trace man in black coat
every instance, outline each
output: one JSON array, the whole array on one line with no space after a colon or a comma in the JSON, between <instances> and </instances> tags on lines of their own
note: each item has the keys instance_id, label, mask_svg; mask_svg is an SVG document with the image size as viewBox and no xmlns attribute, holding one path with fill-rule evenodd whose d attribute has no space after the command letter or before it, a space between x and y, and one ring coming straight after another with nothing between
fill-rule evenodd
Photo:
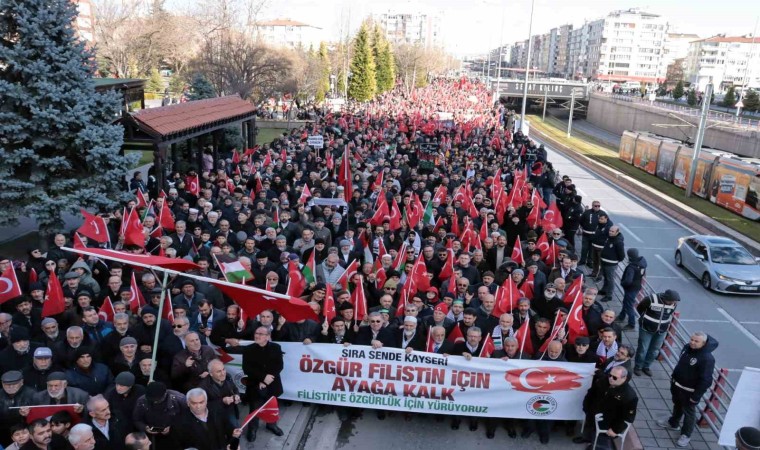
<instances>
[{"instance_id":1,"label":"man in black coat","mask_svg":"<svg viewBox=\"0 0 760 450\"><path fill-rule=\"evenodd\" d=\"M433 326L430 331L433 344L432 352L438 354L446 355L451 354L454 348L454 344L446 339L447 330L442 326Z\"/></svg>"},{"instance_id":2,"label":"man in black coat","mask_svg":"<svg viewBox=\"0 0 760 450\"><path fill-rule=\"evenodd\" d=\"M25 418L20 415L20 410L9 408L14 408L32 405L35 392L31 387L25 385L25 381L21 372L13 370L2 374L2 389L0 389L0 444L7 445L11 440L11 434L8 429L15 423L23 423Z\"/></svg>"},{"instance_id":3,"label":"man in black coat","mask_svg":"<svg viewBox=\"0 0 760 450\"><path fill-rule=\"evenodd\" d=\"M94 450L121 450L125 448L124 442L126 436L131 429L128 428L129 424L124 420L118 412L112 414L109 403L103 396L99 394L90 398L87 404L87 408L89 416L85 419L85 423L92 426L92 431L95 438L95 446Z\"/></svg>"},{"instance_id":4,"label":"man in black coat","mask_svg":"<svg viewBox=\"0 0 760 450\"><path fill-rule=\"evenodd\" d=\"M374 348L389 347L393 347L395 342L394 336L392 332L388 327L384 327L382 315L380 312L373 312L369 314L369 326L361 326L357 334L355 342L356 345L362 345L371 346Z\"/></svg>"},{"instance_id":5,"label":"man in black coat","mask_svg":"<svg viewBox=\"0 0 760 450\"><path fill-rule=\"evenodd\" d=\"M607 239L604 242L600 255L601 267L601 272L604 277L604 283L600 293L604 297L600 300L605 302L611 300L613 292L615 271L619 263L623 261L626 255L623 236L620 232L619 226L614 225L609 228Z\"/></svg>"},{"instance_id":6,"label":"man in black coat","mask_svg":"<svg viewBox=\"0 0 760 450\"><path fill-rule=\"evenodd\" d=\"M226 352L240 353L242 349L239 342L241 340L252 340L254 332L254 321L250 319L243 323L240 316L240 307L236 304L232 304L226 308L226 317L220 318L213 324L210 336L210 341L215 345L224 348Z\"/></svg>"},{"instance_id":7,"label":"man in black coat","mask_svg":"<svg viewBox=\"0 0 760 450\"><path fill-rule=\"evenodd\" d=\"M248 378L247 391L246 391L251 411L260 407L271 397L278 397L283 394L283 389L280 374L283 369L283 354L280 345L270 341L271 333L266 327L260 327L255 330L254 337L254 343L246 347L243 352L243 361L242 365L243 371ZM254 442L258 425L258 419L253 419L248 426L247 436L249 441ZM276 435L281 436L285 433L274 423L265 425L267 429Z\"/></svg>"},{"instance_id":8,"label":"man in black coat","mask_svg":"<svg viewBox=\"0 0 760 450\"><path fill-rule=\"evenodd\" d=\"M595 431L596 415L601 414L599 425L600 429L607 431L599 435L596 448L603 449L613 449L611 440L624 431L635 419L638 400L635 390L629 385L627 369L619 366L612 369L607 377L592 385L583 402L583 409L586 414L585 429L582 436L574 438L572 442L579 443L592 442ZM587 450L591 450L592 445L588 445Z\"/></svg>"},{"instance_id":9,"label":"man in black coat","mask_svg":"<svg viewBox=\"0 0 760 450\"><path fill-rule=\"evenodd\" d=\"M466 335L465 341L454 344L451 354L454 355L462 356L468 361L475 357L479 357L483 346L482 332L480 328L476 326L473 326L468 328ZM457 416L452 418L451 427L454 431L459 428L461 421L461 417ZM477 419L471 417L469 421L469 429L473 431L477 430L478 424Z\"/></svg>"},{"instance_id":10,"label":"man in black coat","mask_svg":"<svg viewBox=\"0 0 760 450\"><path fill-rule=\"evenodd\" d=\"M694 332L690 338L690 342L683 347L678 361L673 371L671 381L671 391L673 403L673 409L671 417L666 420L658 420L657 424L662 427L673 430L677 430L683 416L683 424L680 428L681 435L677 443L678 447L688 447L696 420L696 406L713 383L712 375L715 367L715 359L712 353L718 346L718 340L702 332Z\"/></svg>"},{"instance_id":11,"label":"man in black coat","mask_svg":"<svg viewBox=\"0 0 760 450\"><path fill-rule=\"evenodd\" d=\"M134 427L133 422L133 415L138 399L145 394L145 387L136 383L134 374L127 372L123 372L116 375L113 386L109 387L105 392L104 396L114 412L121 415L126 425L126 429L131 431Z\"/></svg>"},{"instance_id":12,"label":"man in black coat","mask_svg":"<svg viewBox=\"0 0 760 450\"><path fill-rule=\"evenodd\" d=\"M235 383L226 371L224 364L219 359L214 359L208 365L209 376L205 377L198 386L207 393L209 406L216 409L225 416L233 427L236 428L239 418L239 413L237 405L241 403L241 398L239 390Z\"/></svg>"},{"instance_id":13,"label":"man in black coat","mask_svg":"<svg viewBox=\"0 0 760 450\"><path fill-rule=\"evenodd\" d=\"M20 326L14 326L10 332L10 345L0 352L0 373L4 373L11 370L16 370L21 371L30 366L31 366L33 354L38 345L35 343L30 342L30 333L28 329Z\"/></svg>"},{"instance_id":14,"label":"man in black coat","mask_svg":"<svg viewBox=\"0 0 760 450\"><path fill-rule=\"evenodd\" d=\"M403 326L395 331L395 348L405 349L408 353L414 350L419 351L425 351L426 341L426 337L422 328L418 326L417 318L412 316L406 316L403 320Z\"/></svg>"},{"instance_id":15,"label":"man in black coat","mask_svg":"<svg viewBox=\"0 0 760 450\"><path fill-rule=\"evenodd\" d=\"M241 431L226 419L225 414L214 405L209 405L207 394L203 389L195 388L187 392L186 399L188 408L183 411L179 418L179 427L182 431L179 440L183 448L196 448L200 450L216 450L230 448L238 448Z\"/></svg>"}]
</instances>

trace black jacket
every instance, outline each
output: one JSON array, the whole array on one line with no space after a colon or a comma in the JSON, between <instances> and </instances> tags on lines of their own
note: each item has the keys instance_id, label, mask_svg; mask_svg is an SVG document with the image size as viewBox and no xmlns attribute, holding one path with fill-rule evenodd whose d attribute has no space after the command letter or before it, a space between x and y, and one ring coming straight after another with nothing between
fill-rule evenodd
<instances>
[{"instance_id":1,"label":"black jacket","mask_svg":"<svg viewBox=\"0 0 760 450\"><path fill-rule=\"evenodd\" d=\"M112 413L116 412L120 413L122 418L126 424L126 428L131 431L133 428L133 415L138 399L144 395L145 391L145 387L136 383L127 393L126 395L119 394L113 386L106 390L104 396L109 403Z\"/></svg>"},{"instance_id":2,"label":"black jacket","mask_svg":"<svg viewBox=\"0 0 760 450\"><path fill-rule=\"evenodd\" d=\"M373 334L371 328L368 326L361 326L357 334L355 342L356 345L363 345L370 346L373 339ZM381 342L384 347L395 347L395 338L393 332L388 326L380 330L375 339Z\"/></svg>"},{"instance_id":3,"label":"black jacket","mask_svg":"<svg viewBox=\"0 0 760 450\"><path fill-rule=\"evenodd\" d=\"M179 423L179 418L183 411L187 410L185 395L173 390L167 390L165 399L157 404L153 404L147 400L144 395L137 400L133 415L133 421L135 428L139 431L145 431L146 426L150 426L159 428L172 427L172 432L177 431L176 425Z\"/></svg>"},{"instance_id":4,"label":"black jacket","mask_svg":"<svg viewBox=\"0 0 760 450\"><path fill-rule=\"evenodd\" d=\"M604 243L601 253L601 261L602 265L616 265L625 259L625 252L624 239L622 234L618 233L615 237L608 236Z\"/></svg>"},{"instance_id":5,"label":"black jacket","mask_svg":"<svg viewBox=\"0 0 760 450\"><path fill-rule=\"evenodd\" d=\"M691 398L694 402L698 402L710 387L713 381L712 375L714 370L715 360L712 353L719 345L718 341L714 338L708 335L705 345L701 348L696 350L692 349L688 343L683 347L678 361L672 373L672 381L681 387L692 389Z\"/></svg>"},{"instance_id":6,"label":"black jacket","mask_svg":"<svg viewBox=\"0 0 760 450\"><path fill-rule=\"evenodd\" d=\"M611 429L618 434L624 431L626 426L626 422L633 423L635 419L638 400L638 398L634 390L628 382L620 386L614 387L610 386L608 378L605 377L598 382L594 384L585 397L583 404L583 408L587 415L591 417L598 413L602 413L602 421L599 428L604 430Z\"/></svg>"},{"instance_id":7,"label":"black jacket","mask_svg":"<svg viewBox=\"0 0 760 450\"><path fill-rule=\"evenodd\" d=\"M641 288L643 279L646 274L647 262L644 257L641 256L636 259L629 261L629 264L625 268L621 277L620 284L625 291L638 292Z\"/></svg>"},{"instance_id":8,"label":"black jacket","mask_svg":"<svg viewBox=\"0 0 760 450\"><path fill-rule=\"evenodd\" d=\"M246 346L243 352L242 368L248 379L248 387L247 392L252 393L258 389L258 384L264 381L266 375L273 375L274 379L270 385L270 394L276 397L283 394L283 389L280 376L280 373L283 369L283 353L279 344L270 341L266 346L262 347L256 343Z\"/></svg>"},{"instance_id":9,"label":"black jacket","mask_svg":"<svg viewBox=\"0 0 760 450\"><path fill-rule=\"evenodd\" d=\"M225 450L227 446L232 438L233 426L226 418L226 415L214 406L209 405L207 420L204 422L199 419L187 408L179 417L179 426L182 431L179 435L179 441L183 448L196 448L199 450Z\"/></svg>"},{"instance_id":10,"label":"black jacket","mask_svg":"<svg viewBox=\"0 0 760 450\"><path fill-rule=\"evenodd\" d=\"M116 411L112 411L112 415L108 423L108 436L105 436L93 423L93 418L89 415L85 423L92 426L92 430L95 440L95 445L94 450L121 450L125 448L125 437L131 430L131 422L127 422L122 416L121 412Z\"/></svg>"}]
</instances>

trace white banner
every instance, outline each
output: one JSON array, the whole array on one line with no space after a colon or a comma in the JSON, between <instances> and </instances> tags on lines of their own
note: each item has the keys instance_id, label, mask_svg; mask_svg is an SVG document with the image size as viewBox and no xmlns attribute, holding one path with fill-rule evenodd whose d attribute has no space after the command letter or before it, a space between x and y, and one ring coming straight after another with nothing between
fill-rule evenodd
<instances>
[{"instance_id":1,"label":"white banner","mask_svg":"<svg viewBox=\"0 0 760 450\"><path fill-rule=\"evenodd\" d=\"M366 346L345 347L331 344L280 343L284 352L284 369L281 375L284 392L281 399L334 405L411 412L469 416L561 420L583 420L582 401L592 381L594 365L590 364L474 358L469 361L459 356L444 357L438 354L419 352L405 353L402 349L384 348L375 350Z\"/></svg>"},{"instance_id":2,"label":"white banner","mask_svg":"<svg viewBox=\"0 0 760 450\"><path fill-rule=\"evenodd\" d=\"M760 408L757 407L760 403L760 369L756 368L745 367L734 392L721 429L718 445L732 447L736 445L735 433L739 428L746 427L760 427Z\"/></svg>"}]
</instances>

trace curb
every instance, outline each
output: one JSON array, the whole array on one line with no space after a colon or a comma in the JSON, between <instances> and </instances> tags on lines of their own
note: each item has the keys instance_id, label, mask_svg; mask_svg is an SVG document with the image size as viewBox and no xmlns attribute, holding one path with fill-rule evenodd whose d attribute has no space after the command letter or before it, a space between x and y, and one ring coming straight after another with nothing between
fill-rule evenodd
<instances>
[{"instance_id":1,"label":"curb","mask_svg":"<svg viewBox=\"0 0 760 450\"><path fill-rule=\"evenodd\" d=\"M617 170L576 152L563 143L544 134L540 130L532 129L533 134L538 135L539 139L549 144L555 149L584 168L592 172L598 176L614 184L652 206L672 219L701 234L711 234L728 236L745 246L756 256L760 255L760 244L704 214L667 196L660 195L657 190Z\"/></svg>"},{"instance_id":2,"label":"curb","mask_svg":"<svg viewBox=\"0 0 760 450\"><path fill-rule=\"evenodd\" d=\"M313 423L313 419L317 411L317 404L301 404L301 407L296 417L293 425L287 435L285 442L281 444L274 442L270 442L271 445L267 445L267 448L287 450L296 450L303 447L304 442L304 438L308 436L308 430Z\"/></svg>"}]
</instances>

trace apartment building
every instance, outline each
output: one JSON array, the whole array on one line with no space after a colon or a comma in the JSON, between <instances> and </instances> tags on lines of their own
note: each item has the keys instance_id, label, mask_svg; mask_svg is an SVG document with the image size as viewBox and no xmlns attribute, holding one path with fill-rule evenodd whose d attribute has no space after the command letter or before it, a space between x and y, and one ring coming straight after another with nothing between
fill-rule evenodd
<instances>
[{"instance_id":1,"label":"apartment building","mask_svg":"<svg viewBox=\"0 0 760 450\"><path fill-rule=\"evenodd\" d=\"M388 12L372 15L372 19L384 29L388 41L397 44L418 44L428 48L438 47L442 46L442 22L439 15L432 13L406 13L395 11L388 11Z\"/></svg>"},{"instance_id":2,"label":"apartment building","mask_svg":"<svg viewBox=\"0 0 760 450\"><path fill-rule=\"evenodd\" d=\"M756 89L760 89L760 39L756 39L751 36L731 36L720 35L691 42L685 64L686 68L684 75L685 79L696 86L698 90L702 91L711 78L717 92L724 92L731 86L746 86Z\"/></svg>"},{"instance_id":3,"label":"apartment building","mask_svg":"<svg viewBox=\"0 0 760 450\"><path fill-rule=\"evenodd\" d=\"M289 19L276 19L256 23L258 36L265 42L273 46L286 47L296 49L307 49L312 48L317 49L324 38L323 29L301 22Z\"/></svg>"}]
</instances>

